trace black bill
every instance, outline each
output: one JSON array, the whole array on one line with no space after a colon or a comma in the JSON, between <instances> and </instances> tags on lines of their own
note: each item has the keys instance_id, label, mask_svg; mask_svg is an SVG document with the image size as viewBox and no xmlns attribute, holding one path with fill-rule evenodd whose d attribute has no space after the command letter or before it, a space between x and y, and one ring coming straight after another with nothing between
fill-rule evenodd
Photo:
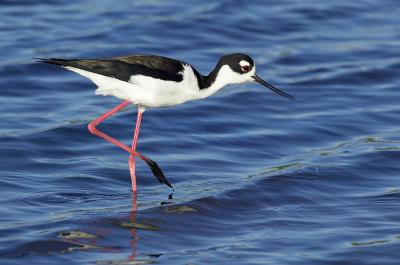
<instances>
[{"instance_id":1,"label":"black bill","mask_svg":"<svg viewBox=\"0 0 400 265\"><path fill-rule=\"evenodd\" d=\"M282 91L270 84L265 81L258 76L256 75L254 75L253 78L255 81L270 89L276 93L287 98L291 100L295 100L295 98L288 94Z\"/></svg>"}]
</instances>

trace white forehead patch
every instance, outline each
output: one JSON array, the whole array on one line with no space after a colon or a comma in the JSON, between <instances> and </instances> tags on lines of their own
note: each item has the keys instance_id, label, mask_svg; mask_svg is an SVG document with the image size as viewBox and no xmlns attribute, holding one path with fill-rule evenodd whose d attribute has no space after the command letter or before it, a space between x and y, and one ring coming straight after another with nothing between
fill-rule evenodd
<instances>
[{"instance_id":1,"label":"white forehead patch","mask_svg":"<svg viewBox=\"0 0 400 265\"><path fill-rule=\"evenodd\" d=\"M245 60L241 60L239 63L239 64L241 67L246 66L250 66L250 63L249 62Z\"/></svg>"}]
</instances>

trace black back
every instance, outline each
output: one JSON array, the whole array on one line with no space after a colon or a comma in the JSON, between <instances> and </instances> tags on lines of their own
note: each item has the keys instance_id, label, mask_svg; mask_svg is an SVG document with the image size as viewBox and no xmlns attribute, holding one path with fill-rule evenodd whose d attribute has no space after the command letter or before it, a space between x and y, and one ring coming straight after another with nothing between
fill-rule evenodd
<instances>
[{"instance_id":1,"label":"black back","mask_svg":"<svg viewBox=\"0 0 400 265\"><path fill-rule=\"evenodd\" d=\"M72 67L84 70L125 81L129 81L132 75L144 75L164 80L167 80L179 82L183 80L183 75L177 74L183 70L182 62L172 59L166 57L149 55L133 55L135 56L117 57L103 60L95 59L57 59L53 58L49 59L39 59L43 62L64 66Z\"/></svg>"}]
</instances>

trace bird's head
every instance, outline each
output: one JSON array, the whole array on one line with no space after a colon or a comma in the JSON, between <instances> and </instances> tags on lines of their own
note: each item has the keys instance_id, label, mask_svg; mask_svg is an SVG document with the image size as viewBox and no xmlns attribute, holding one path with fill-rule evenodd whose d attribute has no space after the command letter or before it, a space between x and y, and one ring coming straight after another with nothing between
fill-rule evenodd
<instances>
[{"instance_id":1,"label":"bird's head","mask_svg":"<svg viewBox=\"0 0 400 265\"><path fill-rule=\"evenodd\" d=\"M218 63L217 68L219 68L218 75L226 84L235 84L247 82L257 82L268 88L276 93L289 99L294 100L294 97L291 96L268 83L258 76L256 74L256 69L255 64L252 58L246 54L238 53L222 56Z\"/></svg>"}]
</instances>

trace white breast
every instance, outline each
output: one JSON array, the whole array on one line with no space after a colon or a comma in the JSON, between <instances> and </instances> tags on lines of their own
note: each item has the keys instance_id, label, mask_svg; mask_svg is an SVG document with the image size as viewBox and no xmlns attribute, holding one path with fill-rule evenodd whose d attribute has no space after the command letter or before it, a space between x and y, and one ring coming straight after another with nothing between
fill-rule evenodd
<instances>
[{"instance_id":1,"label":"white breast","mask_svg":"<svg viewBox=\"0 0 400 265\"><path fill-rule=\"evenodd\" d=\"M133 101L138 100L139 106L143 100L146 106L153 107L165 107L180 104L192 99L199 91L197 79L190 65L183 65L184 69L178 74L182 74L183 80L179 82L162 80L142 75L138 75L132 76L129 82L136 88L128 92L130 97ZM140 88L140 96L138 99L136 91Z\"/></svg>"},{"instance_id":2,"label":"white breast","mask_svg":"<svg viewBox=\"0 0 400 265\"><path fill-rule=\"evenodd\" d=\"M124 100L129 100L136 105L146 107L165 107L177 105L196 98L199 93L199 89L197 79L191 66L187 65L183 65L184 70L180 73L184 79L181 82L167 81L142 75L133 75L128 82L122 81L115 78L105 76L91 72L71 67L64 67L66 68L88 78L98 86L96 93L98 95L111 95Z\"/></svg>"}]
</instances>

